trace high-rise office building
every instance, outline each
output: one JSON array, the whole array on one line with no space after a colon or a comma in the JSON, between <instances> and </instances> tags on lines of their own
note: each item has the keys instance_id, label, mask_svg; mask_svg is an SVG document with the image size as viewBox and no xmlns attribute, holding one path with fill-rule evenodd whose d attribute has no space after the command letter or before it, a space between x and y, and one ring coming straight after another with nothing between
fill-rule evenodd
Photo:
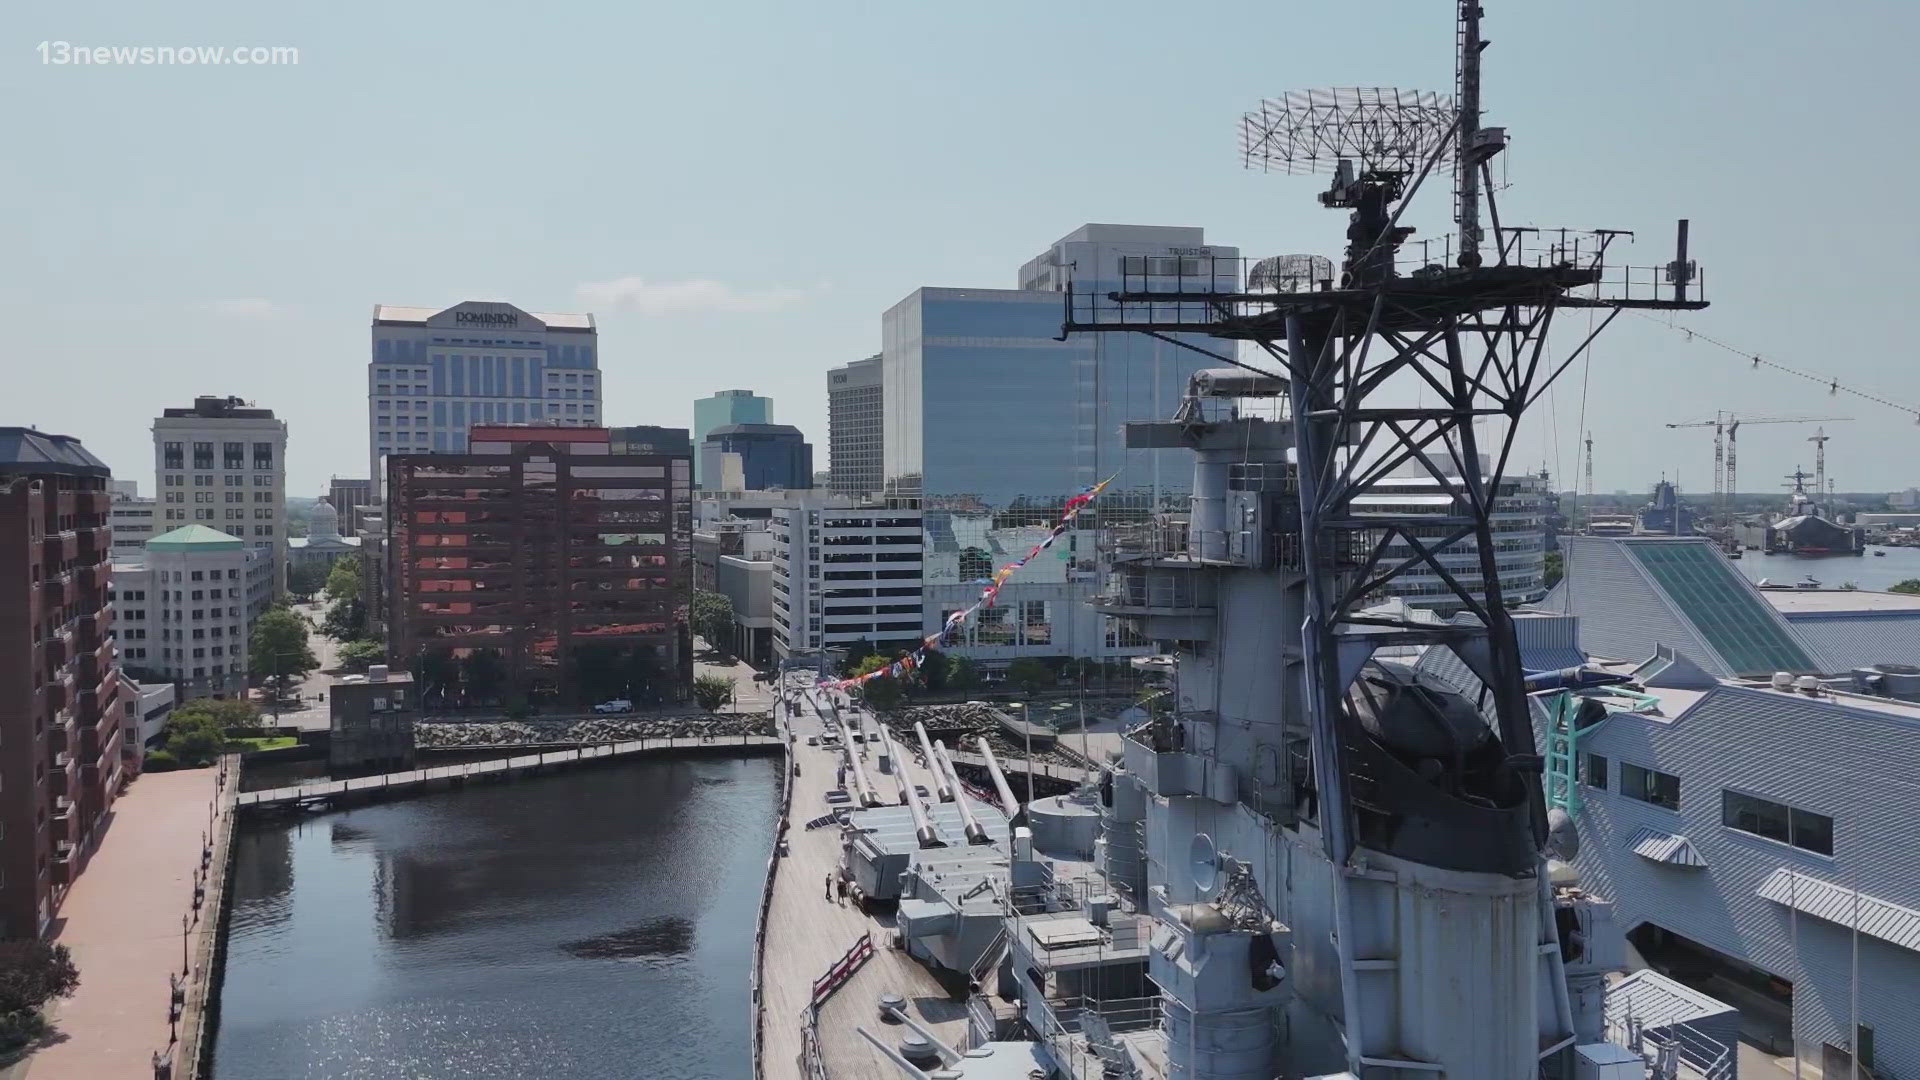
<instances>
[{"instance_id":1,"label":"high-rise office building","mask_svg":"<svg viewBox=\"0 0 1920 1080\"><path fill-rule=\"evenodd\" d=\"M393 662L420 670L430 708L434 702L484 704L521 700L583 706L618 697L651 705L684 701L693 679L689 629L690 463L682 454L613 454L606 428L473 427L465 454L392 456L388 460L388 631Z\"/></svg>"},{"instance_id":2,"label":"high-rise office building","mask_svg":"<svg viewBox=\"0 0 1920 1080\"><path fill-rule=\"evenodd\" d=\"M477 424L527 423L596 427L602 423L596 324L592 315L528 312L507 303L468 301L443 309L376 305L372 325L372 358L368 367L369 449L373 502L379 499L385 454L466 453L469 428Z\"/></svg>"},{"instance_id":3,"label":"high-rise office building","mask_svg":"<svg viewBox=\"0 0 1920 1080\"><path fill-rule=\"evenodd\" d=\"M258 408L237 397L199 396L191 407L166 409L152 426L161 517L155 532L168 531L187 524L202 524L245 540L250 549L265 553L270 560L262 572L271 578L271 586L251 614L259 615L276 594L284 592L286 521L285 459L287 427L270 409Z\"/></svg>"},{"instance_id":4,"label":"high-rise office building","mask_svg":"<svg viewBox=\"0 0 1920 1080\"><path fill-rule=\"evenodd\" d=\"M342 535L355 536L360 529L362 508L370 504L372 497L372 479L344 478L338 476L330 478L327 497L338 516L338 525Z\"/></svg>"},{"instance_id":5,"label":"high-rise office building","mask_svg":"<svg viewBox=\"0 0 1920 1080\"><path fill-rule=\"evenodd\" d=\"M10 426L0 429L0 743L7 751L0 755L0 938L36 938L46 930L69 886L84 865L124 780L120 686L112 621L109 469L74 438Z\"/></svg>"},{"instance_id":6,"label":"high-rise office building","mask_svg":"<svg viewBox=\"0 0 1920 1080\"><path fill-rule=\"evenodd\" d=\"M742 490L805 490L813 487L812 447L797 428L790 425L760 424L731 424L718 427L709 432L699 449L709 489L719 491Z\"/></svg>"},{"instance_id":7,"label":"high-rise office building","mask_svg":"<svg viewBox=\"0 0 1920 1080\"><path fill-rule=\"evenodd\" d=\"M914 501L926 511L926 633L938 632L945 614L978 594L979 568L1006 554L1024 555L1030 530L1052 525L1068 497L1106 478L1114 481L1083 525L1185 505L1192 465L1177 454L1124 447L1125 422L1169 418L1183 398L1192 372L1220 363L1171 341L1130 334L1079 334L1060 340L1064 313L1061 292L1071 280L1076 290L1199 288L1197 276L1226 291L1238 288L1238 249L1208 243L1199 229L1086 224L1022 267L1018 289L920 288L885 313L882 328L884 487L887 497ZM1003 588L995 620L1013 620L1009 627L970 635L964 652L991 665L1028 655L1122 656L1147 650L1147 644L1085 607L1102 578L1095 545L1082 537L1049 551L1056 566L1025 571ZM1217 353L1223 344L1200 335L1178 339Z\"/></svg>"},{"instance_id":8,"label":"high-rise office building","mask_svg":"<svg viewBox=\"0 0 1920 1080\"><path fill-rule=\"evenodd\" d=\"M695 487L707 487L713 482L705 475L699 452L708 436L715 428L737 424L773 424L772 401L749 390L726 390L695 401L692 440L695 456Z\"/></svg>"},{"instance_id":9,"label":"high-rise office building","mask_svg":"<svg viewBox=\"0 0 1920 1080\"><path fill-rule=\"evenodd\" d=\"M832 370L828 374L829 434L829 486L835 493L862 496L880 492L884 479L884 434L883 359L879 354Z\"/></svg>"},{"instance_id":10,"label":"high-rise office building","mask_svg":"<svg viewBox=\"0 0 1920 1080\"><path fill-rule=\"evenodd\" d=\"M807 505L774 510L771 593L773 651L779 658L803 657L822 649L845 648L863 640L887 652L913 647L922 635L922 547L921 512L912 509L854 508Z\"/></svg>"}]
</instances>

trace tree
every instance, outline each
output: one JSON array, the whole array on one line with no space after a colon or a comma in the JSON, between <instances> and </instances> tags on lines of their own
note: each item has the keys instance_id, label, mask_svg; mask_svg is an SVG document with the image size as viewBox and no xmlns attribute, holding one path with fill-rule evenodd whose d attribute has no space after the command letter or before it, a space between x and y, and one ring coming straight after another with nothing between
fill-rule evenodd
<instances>
[{"instance_id":1,"label":"tree","mask_svg":"<svg viewBox=\"0 0 1920 1080\"><path fill-rule=\"evenodd\" d=\"M930 692L940 692L946 690L949 679L949 658L934 648L928 647L918 668L925 689Z\"/></svg>"},{"instance_id":2,"label":"tree","mask_svg":"<svg viewBox=\"0 0 1920 1080\"><path fill-rule=\"evenodd\" d=\"M169 717L166 750L184 767L202 767L210 764L219 757L226 747L227 739L224 728L211 713L182 708Z\"/></svg>"},{"instance_id":3,"label":"tree","mask_svg":"<svg viewBox=\"0 0 1920 1080\"><path fill-rule=\"evenodd\" d=\"M233 699L209 699L196 700L181 706L171 714L170 723L177 723L184 713L190 723L203 721L221 732L236 730L257 730L260 726L260 708L251 702Z\"/></svg>"},{"instance_id":4,"label":"tree","mask_svg":"<svg viewBox=\"0 0 1920 1080\"><path fill-rule=\"evenodd\" d=\"M891 676L879 676L861 684L862 698L869 707L881 711L888 711L898 705L903 695L903 690L898 679ZM857 678L887 668L893 662L881 655L871 655L863 659L853 673Z\"/></svg>"},{"instance_id":5,"label":"tree","mask_svg":"<svg viewBox=\"0 0 1920 1080\"><path fill-rule=\"evenodd\" d=\"M1013 661L1008 668L1007 674L1009 681L1024 691L1031 693L1054 684L1056 680L1054 673L1048 666L1039 660L1031 657L1023 657Z\"/></svg>"},{"instance_id":6,"label":"tree","mask_svg":"<svg viewBox=\"0 0 1920 1080\"><path fill-rule=\"evenodd\" d=\"M499 650L490 648L477 648L470 651L460 663L461 674L469 701L474 704L490 703L495 700L506 681L507 673L506 666Z\"/></svg>"},{"instance_id":7,"label":"tree","mask_svg":"<svg viewBox=\"0 0 1920 1080\"><path fill-rule=\"evenodd\" d=\"M869 658L875 655L877 651L872 641L862 638L845 645L845 658L841 667L841 676L845 678L859 674L861 666Z\"/></svg>"},{"instance_id":8,"label":"tree","mask_svg":"<svg viewBox=\"0 0 1920 1080\"><path fill-rule=\"evenodd\" d=\"M290 567L288 574L288 592L298 597L309 598L318 593L325 588L331 570L324 564L316 561L303 563Z\"/></svg>"},{"instance_id":9,"label":"tree","mask_svg":"<svg viewBox=\"0 0 1920 1080\"><path fill-rule=\"evenodd\" d=\"M371 664L384 662L386 651L385 646L375 640L359 639L343 643L337 651L342 669L351 672L365 672Z\"/></svg>"},{"instance_id":10,"label":"tree","mask_svg":"<svg viewBox=\"0 0 1920 1080\"><path fill-rule=\"evenodd\" d=\"M445 705L461 681L461 664L449 652L438 650L423 650L416 657L412 671L419 689L418 694L423 703L430 698Z\"/></svg>"},{"instance_id":11,"label":"tree","mask_svg":"<svg viewBox=\"0 0 1920 1080\"><path fill-rule=\"evenodd\" d=\"M898 706L903 696L903 689L898 679L890 676L879 676L861 685L863 701L872 709L879 711L890 711Z\"/></svg>"},{"instance_id":12,"label":"tree","mask_svg":"<svg viewBox=\"0 0 1920 1080\"><path fill-rule=\"evenodd\" d=\"M1545 556L1545 569L1543 581L1543 586L1550 589L1557 585L1564 576L1564 554L1559 551L1548 551Z\"/></svg>"},{"instance_id":13,"label":"tree","mask_svg":"<svg viewBox=\"0 0 1920 1080\"><path fill-rule=\"evenodd\" d=\"M0 940L0 1043L17 1047L44 1032L45 1025L39 1011L51 1000L72 996L81 981L68 946L37 939Z\"/></svg>"},{"instance_id":14,"label":"tree","mask_svg":"<svg viewBox=\"0 0 1920 1080\"><path fill-rule=\"evenodd\" d=\"M948 657L948 668L945 681L949 687L956 690L968 690L976 688L981 680L973 659L963 656Z\"/></svg>"},{"instance_id":15,"label":"tree","mask_svg":"<svg viewBox=\"0 0 1920 1080\"><path fill-rule=\"evenodd\" d=\"M700 707L710 712L716 712L733 698L735 689L735 679L715 674L700 674L694 679L692 689L694 699Z\"/></svg>"},{"instance_id":16,"label":"tree","mask_svg":"<svg viewBox=\"0 0 1920 1080\"><path fill-rule=\"evenodd\" d=\"M308 644L308 628L305 622L291 612L284 610L271 610L259 617L254 624L249 643L249 669L259 676L284 676L300 679L318 667L318 661Z\"/></svg>"},{"instance_id":17,"label":"tree","mask_svg":"<svg viewBox=\"0 0 1920 1080\"><path fill-rule=\"evenodd\" d=\"M1911 594L1920 594L1920 579L1906 579L1891 586L1888 591L1896 593Z\"/></svg>"},{"instance_id":18,"label":"tree","mask_svg":"<svg viewBox=\"0 0 1920 1080\"><path fill-rule=\"evenodd\" d=\"M329 599L339 602L360 596L361 590L361 582L359 562L356 556L347 556L335 562L327 575L324 586L325 592Z\"/></svg>"},{"instance_id":19,"label":"tree","mask_svg":"<svg viewBox=\"0 0 1920 1080\"><path fill-rule=\"evenodd\" d=\"M732 637L732 626L735 618L731 601L724 594L696 589L692 596L689 614L689 624L694 634L705 640L709 647L724 652Z\"/></svg>"},{"instance_id":20,"label":"tree","mask_svg":"<svg viewBox=\"0 0 1920 1080\"><path fill-rule=\"evenodd\" d=\"M367 617L363 601L356 596L347 600L336 602L327 612L321 626L321 632L337 641L343 642L367 637Z\"/></svg>"}]
</instances>

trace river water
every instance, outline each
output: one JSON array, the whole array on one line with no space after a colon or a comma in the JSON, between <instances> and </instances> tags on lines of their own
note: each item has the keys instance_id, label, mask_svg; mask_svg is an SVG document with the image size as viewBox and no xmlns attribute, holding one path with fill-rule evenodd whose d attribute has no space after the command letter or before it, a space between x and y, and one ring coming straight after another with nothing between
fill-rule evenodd
<instances>
[{"instance_id":1,"label":"river water","mask_svg":"<svg viewBox=\"0 0 1920 1080\"><path fill-rule=\"evenodd\" d=\"M580 1078L738 1078L750 1074L749 980L755 919L778 808L779 760L759 757L658 760L589 768L248 828L236 837L233 913L214 1055L218 1080Z\"/></svg>"},{"instance_id":2,"label":"river water","mask_svg":"<svg viewBox=\"0 0 1920 1080\"><path fill-rule=\"evenodd\" d=\"M1863 590L1882 591L1903 580L1920 578L1920 548L1898 547L1876 548L1870 545L1868 550L1885 550L1884 558L1871 555L1801 558L1784 554L1768 556L1756 551L1745 552L1734 564L1752 581L1767 579L1778 584L1793 584L1810 575L1822 583L1824 588L1837 589L1850 582Z\"/></svg>"}]
</instances>

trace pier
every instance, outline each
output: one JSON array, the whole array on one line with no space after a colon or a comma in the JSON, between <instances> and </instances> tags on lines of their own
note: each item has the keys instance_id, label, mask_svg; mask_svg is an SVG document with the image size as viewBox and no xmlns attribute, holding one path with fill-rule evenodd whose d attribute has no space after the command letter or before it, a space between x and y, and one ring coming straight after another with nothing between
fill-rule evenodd
<instances>
[{"instance_id":1,"label":"pier","mask_svg":"<svg viewBox=\"0 0 1920 1080\"><path fill-rule=\"evenodd\" d=\"M752 735L721 738L664 737L553 750L484 761L423 768L407 771L242 793L236 798L235 809L244 814L286 810L330 809L359 802L377 801L396 795L458 786L470 780L498 780L585 763L612 760L645 754L728 752L769 753L779 750L783 740L776 736Z\"/></svg>"}]
</instances>

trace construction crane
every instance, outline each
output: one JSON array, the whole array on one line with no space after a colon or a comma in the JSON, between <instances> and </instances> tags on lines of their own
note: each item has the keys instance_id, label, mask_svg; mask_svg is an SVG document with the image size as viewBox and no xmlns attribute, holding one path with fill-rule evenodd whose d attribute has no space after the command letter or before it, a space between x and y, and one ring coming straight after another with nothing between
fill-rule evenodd
<instances>
[{"instance_id":1,"label":"construction crane","mask_svg":"<svg viewBox=\"0 0 1920 1080\"><path fill-rule=\"evenodd\" d=\"M1737 460L1737 432L1742 425L1753 424L1844 422L1853 418L1792 416L1774 417L1744 417L1728 411L1717 411L1714 418L1695 421L1666 424L1668 428L1712 427L1714 431L1714 516L1721 526L1730 530L1733 523L1733 507L1736 494Z\"/></svg>"}]
</instances>

